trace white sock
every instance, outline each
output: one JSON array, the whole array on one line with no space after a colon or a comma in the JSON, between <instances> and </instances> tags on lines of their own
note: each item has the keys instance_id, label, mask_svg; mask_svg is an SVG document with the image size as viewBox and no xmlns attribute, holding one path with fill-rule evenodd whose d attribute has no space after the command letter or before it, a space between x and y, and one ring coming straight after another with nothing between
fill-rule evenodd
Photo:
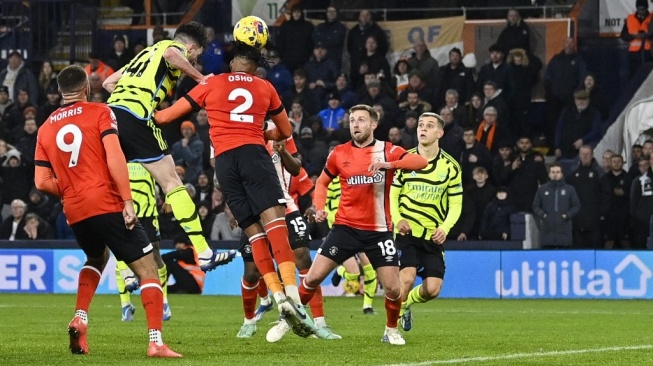
<instances>
[{"instance_id":1,"label":"white sock","mask_svg":"<svg viewBox=\"0 0 653 366\"><path fill-rule=\"evenodd\" d=\"M251 324L256 324L256 322L255 318L249 319L245 318L243 323L244 325Z\"/></svg>"},{"instance_id":2,"label":"white sock","mask_svg":"<svg viewBox=\"0 0 653 366\"><path fill-rule=\"evenodd\" d=\"M285 300L286 296L283 292L275 292L273 295L274 298L276 303L278 304L283 300Z\"/></svg>"},{"instance_id":3,"label":"white sock","mask_svg":"<svg viewBox=\"0 0 653 366\"><path fill-rule=\"evenodd\" d=\"M286 295L292 299L296 304L301 305L302 305L298 290L298 287L295 285L285 285L284 287Z\"/></svg>"},{"instance_id":4,"label":"white sock","mask_svg":"<svg viewBox=\"0 0 653 366\"><path fill-rule=\"evenodd\" d=\"M154 329L150 329L149 332L149 341L151 342L155 342L158 346L162 346L163 344L161 331Z\"/></svg>"},{"instance_id":5,"label":"white sock","mask_svg":"<svg viewBox=\"0 0 653 366\"><path fill-rule=\"evenodd\" d=\"M270 296L267 296L260 298L260 305L268 306L271 302Z\"/></svg>"},{"instance_id":6,"label":"white sock","mask_svg":"<svg viewBox=\"0 0 653 366\"><path fill-rule=\"evenodd\" d=\"M76 316L80 317L83 322L83 323L87 324L88 322L88 316L86 311L82 310L76 310L75 315Z\"/></svg>"},{"instance_id":7,"label":"white sock","mask_svg":"<svg viewBox=\"0 0 653 366\"><path fill-rule=\"evenodd\" d=\"M327 326L326 323L325 318L323 317L316 317L315 316L314 321L316 328L322 328Z\"/></svg>"},{"instance_id":8,"label":"white sock","mask_svg":"<svg viewBox=\"0 0 653 366\"><path fill-rule=\"evenodd\" d=\"M200 259L210 259L213 255L213 250L209 248L197 254Z\"/></svg>"}]
</instances>

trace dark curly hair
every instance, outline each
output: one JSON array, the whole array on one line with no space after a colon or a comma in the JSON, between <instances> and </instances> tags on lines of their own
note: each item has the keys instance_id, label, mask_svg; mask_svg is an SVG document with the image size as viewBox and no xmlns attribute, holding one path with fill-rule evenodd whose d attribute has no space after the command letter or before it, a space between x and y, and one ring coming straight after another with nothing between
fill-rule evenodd
<instances>
[{"instance_id":1,"label":"dark curly hair","mask_svg":"<svg viewBox=\"0 0 653 366\"><path fill-rule=\"evenodd\" d=\"M268 67L267 61L258 49L245 43L238 41L233 41L231 45L235 57L239 57L244 58L253 62L257 65L263 67Z\"/></svg>"},{"instance_id":2,"label":"dark curly hair","mask_svg":"<svg viewBox=\"0 0 653 366\"><path fill-rule=\"evenodd\" d=\"M204 26L200 23L195 21L190 21L190 22L182 24L175 30L174 38L186 38L195 42L205 50L207 46L207 40L205 34L205 30Z\"/></svg>"}]
</instances>

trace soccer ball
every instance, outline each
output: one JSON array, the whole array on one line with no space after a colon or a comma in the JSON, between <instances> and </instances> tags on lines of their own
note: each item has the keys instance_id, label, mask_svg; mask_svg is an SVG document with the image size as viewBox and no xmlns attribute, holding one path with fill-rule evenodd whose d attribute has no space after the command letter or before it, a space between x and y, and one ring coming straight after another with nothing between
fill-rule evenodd
<instances>
[{"instance_id":1,"label":"soccer ball","mask_svg":"<svg viewBox=\"0 0 653 366\"><path fill-rule=\"evenodd\" d=\"M233 31L233 36L236 41L239 41L256 48L259 50L265 46L269 37L269 30L267 25L261 18L254 16L247 16L240 19L236 24Z\"/></svg>"},{"instance_id":2,"label":"soccer ball","mask_svg":"<svg viewBox=\"0 0 653 366\"><path fill-rule=\"evenodd\" d=\"M357 280L347 280L343 285L344 290L346 295L354 295L359 293L360 287L360 282Z\"/></svg>"}]
</instances>

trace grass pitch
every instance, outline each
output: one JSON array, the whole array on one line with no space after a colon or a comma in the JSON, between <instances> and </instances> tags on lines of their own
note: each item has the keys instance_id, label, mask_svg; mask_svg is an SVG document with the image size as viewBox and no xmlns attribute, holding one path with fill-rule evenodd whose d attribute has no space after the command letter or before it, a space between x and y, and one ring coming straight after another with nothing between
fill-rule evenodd
<instances>
[{"instance_id":1,"label":"grass pitch","mask_svg":"<svg viewBox=\"0 0 653 366\"><path fill-rule=\"evenodd\" d=\"M248 341L235 338L243 319L240 297L170 295L173 319L164 323L164 340L175 350L183 354L185 358L172 360L150 359L146 358L147 338L144 314L138 296L131 299L137 309L133 323L120 322L120 305L118 296L98 295L91 304L89 330L90 355L71 355L68 350L67 324L73 316L75 299L74 295L42 295L0 294L0 365L245 365L409 365L418 366L448 364L475 365L653 365L653 334L651 301L527 300L439 300L413 306L415 321L412 331L403 333L408 345L401 347L380 343L385 321L382 297L375 300L376 316L362 315L362 298L326 298L327 323L345 339L334 341L300 338L290 333L278 343L270 344L265 341L265 334L276 317L271 311L258 325L258 333Z\"/></svg>"}]
</instances>

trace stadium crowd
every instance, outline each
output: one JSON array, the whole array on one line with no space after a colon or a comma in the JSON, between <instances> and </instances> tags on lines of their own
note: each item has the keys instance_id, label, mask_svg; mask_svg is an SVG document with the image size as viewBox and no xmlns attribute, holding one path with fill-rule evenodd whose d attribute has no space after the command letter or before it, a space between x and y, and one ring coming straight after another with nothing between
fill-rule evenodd
<instances>
[{"instance_id":1,"label":"stadium crowd","mask_svg":"<svg viewBox=\"0 0 653 366\"><path fill-rule=\"evenodd\" d=\"M431 55L424 41L415 42L412 54L390 66L387 59L388 41L382 28L375 23L370 11L361 10L356 24L349 30L339 19L336 7L326 8L326 20L316 25L304 18L303 8L289 9L275 39L265 49L268 65L259 69L258 76L268 79L279 93L293 125L293 131L303 166L314 181L323 169L331 147L350 141L348 108L359 103L370 105L382 116L373 136L408 149L417 146L416 125L420 113L432 111L442 116L446 124L440 146L460 163L463 173L464 201L461 218L449 234L449 240L510 240L510 213L533 212L537 188L549 182L546 161L559 160L567 184L576 191L581 206L577 215L565 218L572 221L573 238L558 247L591 248L645 248L653 206L653 140L632 146L632 162L606 150L600 163L593 158L593 147L604 134L602 123L608 115L600 84L576 50L574 38L559 40L563 47L546 65L531 51L530 30L516 9L507 11L506 26L486 54L475 57L489 60L479 67L469 64L459 48L449 50L449 62L441 65ZM44 61L38 74L32 74L21 52L9 53L6 68L0 71L0 167L2 211L1 240L73 239L58 201L34 188L34 158L37 130L60 104L53 63ZM237 240L241 233L219 187L213 186L207 113L202 111L162 127L180 176L197 206L204 235L213 240ZM114 37L110 54L89 53L87 68L94 102L105 102L109 95L101 86L104 79L123 66L146 45L142 40L129 43L121 35ZM219 42L213 29L207 27L208 46L196 68L205 74L226 72L230 46ZM174 239L180 227L160 195L159 206L162 239ZM545 117L531 113L531 90L538 81L545 85L547 104ZM184 75L160 108L166 108L197 84ZM323 237L327 228L313 224L313 238ZM169 36L158 26L154 31L155 42Z\"/></svg>"}]
</instances>

